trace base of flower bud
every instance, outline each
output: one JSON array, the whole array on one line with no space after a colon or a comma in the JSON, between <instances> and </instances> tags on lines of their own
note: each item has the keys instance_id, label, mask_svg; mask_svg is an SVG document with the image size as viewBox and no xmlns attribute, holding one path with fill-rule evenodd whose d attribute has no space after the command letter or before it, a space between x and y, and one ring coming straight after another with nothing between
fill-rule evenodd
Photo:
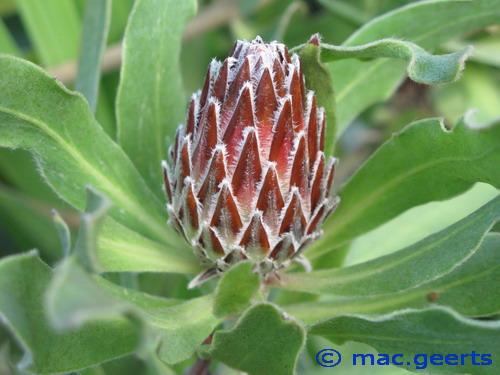
<instances>
[{"instance_id":1,"label":"base of flower bud","mask_svg":"<svg viewBox=\"0 0 500 375\"><path fill-rule=\"evenodd\" d=\"M297 263L303 267L306 272L312 272L312 266L309 260L302 255L297 255L290 260L286 260L278 268L275 262L267 258L261 262L253 264L253 272L260 274L265 284L270 285L281 282L280 270L286 268L292 261ZM238 251L234 251L227 256L218 260L217 264L195 276L188 284L188 289L196 288L207 281L219 276L226 271L233 265L243 260L247 259L243 253Z\"/></svg>"}]
</instances>

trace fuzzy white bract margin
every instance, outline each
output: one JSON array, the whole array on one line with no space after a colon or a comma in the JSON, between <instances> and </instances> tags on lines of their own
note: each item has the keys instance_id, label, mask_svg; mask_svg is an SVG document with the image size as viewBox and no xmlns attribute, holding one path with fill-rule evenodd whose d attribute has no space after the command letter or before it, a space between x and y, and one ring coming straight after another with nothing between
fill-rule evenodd
<instances>
[{"instance_id":1,"label":"fuzzy white bract margin","mask_svg":"<svg viewBox=\"0 0 500 375\"><path fill-rule=\"evenodd\" d=\"M227 59L222 63L215 60L210 64L202 91L194 94L190 103L185 126L179 127L174 144L170 150L171 166L164 162L165 189L169 200L170 225L182 235L205 263L207 270L192 281L191 287L224 270L240 260L251 259L260 273L267 276L271 271L287 266L292 259L307 264L301 256L303 249L320 235L320 225L336 206L338 199L330 196L329 191L332 183L336 160L332 157L326 161L324 153L325 111L317 106L314 93L305 89L300 58L296 55L290 56L285 46L277 42L266 44L258 37L251 42L237 41Z\"/></svg>"}]
</instances>

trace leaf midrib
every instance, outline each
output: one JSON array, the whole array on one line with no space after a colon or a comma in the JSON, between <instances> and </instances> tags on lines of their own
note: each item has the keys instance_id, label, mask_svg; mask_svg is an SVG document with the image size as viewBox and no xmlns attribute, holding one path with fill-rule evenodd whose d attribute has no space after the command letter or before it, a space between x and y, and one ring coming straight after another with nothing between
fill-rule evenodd
<instances>
[{"instance_id":1,"label":"leaf midrib","mask_svg":"<svg viewBox=\"0 0 500 375\"><path fill-rule=\"evenodd\" d=\"M431 284L438 282L440 280L433 280L419 286L394 293L377 295L372 301L367 300L371 296L364 296L356 297L352 302L345 305L341 305L343 309L351 311L356 310L357 313L375 313L381 309L395 307L399 306L404 303L414 302L419 298L428 294L431 289L439 291L440 295L450 289L474 282L478 279L481 279L498 270L500 266L497 266L476 274L460 279L458 279L442 286L436 285L434 288ZM360 304L363 307L367 308L359 310L354 307Z\"/></svg>"},{"instance_id":2,"label":"leaf midrib","mask_svg":"<svg viewBox=\"0 0 500 375\"><path fill-rule=\"evenodd\" d=\"M112 183L101 173L96 169L78 152L74 149L58 134L54 131L45 123L25 114L0 106L0 110L6 113L36 126L50 137L77 162L81 166L91 175L92 175L98 180L103 182L108 191L114 192L114 197L118 198L118 200L124 207L128 207L129 214L137 214L152 228L159 237L165 240L167 239L165 235L165 228L157 223L157 220L153 217L137 203L129 199L128 195L120 189L116 189L116 186L121 186L118 184L116 185ZM134 229L128 228L134 231Z\"/></svg>"},{"instance_id":3,"label":"leaf midrib","mask_svg":"<svg viewBox=\"0 0 500 375\"><path fill-rule=\"evenodd\" d=\"M355 218L369 206L375 204L377 199L402 181L413 175L414 175L428 168L437 166L438 165L453 162L472 162L482 158L496 148L496 145L487 149L483 152L472 158L454 157L441 158L438 160L432 160L427 163L424 163L397 176L390 181L374 191L370 195L365 195L363 200L362 200L344 216L341 216L341 220L337 225L338 216L334 216L328 225L334 227L330 232L328 237L333 237L343 228L351 222L353 217ZM336 222L336 226L332 224Z\"/></svg>"},{"instance_id":4,"label":"leaf midrib","mask_svg":"<svg viewBox=\"0 0 500 375\"><path fill-rule=\"evenodd\" d=\"M366 270L363 272L351 274L327 276L331 283L331 279L335 280L337 277L339 281L348 282L355 281L385 272L385 271L393 269L399 265L428 252L439 246L450 238L454 236L456 232L460 232L464 230L468 227L474 224L485 216L483 215L487 214L479 215L464 226L460 226L443 237L438 240L411 253L404 257L399 258L392 262L376 268ZM320 285L327 280L321 280L320 275L317 277L304 277L309 280L317 282ZM285 280L289 277L292 281L294 277L292 273L291 276L284 276ZM433 280L427 280L418 285L432 281ZM303 284L302 283L299 279L299 284ZM437 275L438 277L443 275ZM463 261L459 263L460 265Z\"/></svg>"},{"instance_id":5,"label":"leaf midrib","mask_svg":"<svg viewBox=\"0 0 500 375\"><path fill-rule=\"evenodd\" d=\"M176 266L176 272L181 273L195 273L200 271L201 269L198 265L195 258L191 256L193 252L181 252L176 248L165 248L165 252L162 252L158 249L151 250L145 253L141 251L141 246L133 245L128 242L122 242L104 237L101 237L99 241L102 245L107 245L108 249L107 252L119 252L113 249L128 249L130 253L142 257L141 261L147 259L156 261L156 265L171 264L171 262L175 262ZM165 272L173 272L167 267L165 267Z\"/></svg>"}]
</instances>

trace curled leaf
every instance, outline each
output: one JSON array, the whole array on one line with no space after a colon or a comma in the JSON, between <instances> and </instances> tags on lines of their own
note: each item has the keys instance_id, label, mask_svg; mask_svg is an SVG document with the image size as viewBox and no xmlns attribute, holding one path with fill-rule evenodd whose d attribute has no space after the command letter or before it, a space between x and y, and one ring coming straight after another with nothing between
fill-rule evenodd
<instances>
[{"instance_id":1,"label":"curled leaf","mask_svg":"<svg viewBox=\"0 0 500 375\"><path fill-rule=\"evenodd\" d=\"M460 76L461 71L464 69L465 61L472 55L473 47L469 46L459 51L453 53L441 55L434 55L430 54L414 43L398 39L388 38L358 46L339 46L321 43L321 57L323 62L331 62L342 59L351 58L382 58L380 57L400 59L408 62L407 71L409 77L416 82L431 85L456 81Z\"/></svg>"}]
</instances>

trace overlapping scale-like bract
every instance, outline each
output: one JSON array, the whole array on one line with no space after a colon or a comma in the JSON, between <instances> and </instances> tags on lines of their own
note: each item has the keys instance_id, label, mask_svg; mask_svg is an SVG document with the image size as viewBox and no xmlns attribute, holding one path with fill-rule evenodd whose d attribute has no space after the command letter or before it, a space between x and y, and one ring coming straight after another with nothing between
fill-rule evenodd
<instances>
[{"instance_id":1,"label":"overlapping scale-like bract","mask_svg":"<svg viewBox=\"0 0 500 375\"><path fill-rule=\"evenodd\" d=\"M169 203L170 223L196 250L215 272L222 271L241 259L253 259L263 274L284 266L292 259L300 260L300 252L319 235L321 223L334 208L338 200L329 196L335 167L335 159L324 156L325 111L317 106L314 93L305 89L300 58L296 55L290 56L285 46L276 42L265 44L259 37L252 42L237 41L227 59L222 63L215 60L210 64L202 91L193 96L188 109L186 124L178 129L175 142L170 151L171 168L164 162L165 185Z\"/></svg>"}]
</instances>

